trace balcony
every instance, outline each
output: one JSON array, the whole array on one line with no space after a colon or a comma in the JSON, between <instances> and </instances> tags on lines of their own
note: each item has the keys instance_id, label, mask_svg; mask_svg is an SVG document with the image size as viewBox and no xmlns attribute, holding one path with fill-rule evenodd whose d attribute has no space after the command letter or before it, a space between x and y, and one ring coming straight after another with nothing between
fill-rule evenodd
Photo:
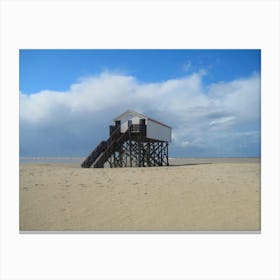
<instances>
[{"instance_id":1,"label":"balcony","mask_svg":"<svg viewBox=\"0 0 280 280\"><path fill-rule=\"evenodd\" d=\"M146 125L144 124L130 124L129 128L131 129L131 133L135 135L135 134L139 135L146 136ZM110 135L112 135L115 130L118 129L119 131L120 127L119 125L110 125L109 129L110 131Z\"/></svg>"}]
</instances>

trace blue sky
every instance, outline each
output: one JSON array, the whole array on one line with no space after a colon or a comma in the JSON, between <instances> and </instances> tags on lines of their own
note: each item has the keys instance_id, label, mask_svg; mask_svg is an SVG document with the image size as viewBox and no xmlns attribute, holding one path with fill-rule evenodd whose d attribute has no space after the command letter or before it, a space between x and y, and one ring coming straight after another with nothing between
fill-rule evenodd
<instances>
[{"instance_id":1,"label":"blue sky","mask_svg":"<svg viewBox=\"0 0 280 280\"><path fill-rule=\"evenodd\" d=\"M218 156L260 156L260 93L261 55L260 50L20 50L20 150L21 156L85 156L101 140L108 137L108 126L113 118L127 109L133 109L165 122L173 127L173 139L170 149L171 156L199 157Z\"/></svg>"},{"instance_id":2,"label":"blue sky","mask_svg":"<svg viewBox=\"0 0 280 280\"><path fill-rule=\"evenodd\" d=\"M70 85L77 81L80 77L84 77L94 75L104 71L109 71L131 75L143 82L155 82L164 81L170 79L183 77L188 73L204 69L208 73L204 78L204 83L208 84L212 82L222 81L226 82L235 79L245 77L251 75L254 71L260 72L260 50L93 50L20 50L20 91L26 94L35 93L45 89L51 90L62 91L69 89Z\"/></svg>"}]
</instances>

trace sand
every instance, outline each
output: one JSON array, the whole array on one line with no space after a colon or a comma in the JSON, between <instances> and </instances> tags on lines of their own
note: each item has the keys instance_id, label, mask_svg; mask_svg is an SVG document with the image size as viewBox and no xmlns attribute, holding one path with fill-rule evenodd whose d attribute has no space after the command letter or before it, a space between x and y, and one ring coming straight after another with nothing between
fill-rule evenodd
<instances>
[{"instance_id":1,"label":"sand","mask_svg":"<svg viewBox=\"0 0 280 280\"><path fill-rule=\"evenodd\" d=\"M20 163L20 219L19 223L20 231L156 231L233 231L237 230L246 231L260 231L260 160L200 160L189 161L171 159L173 166L168 167L83 169L77 164L53 163Z\"/></svg>"}]
</instances>

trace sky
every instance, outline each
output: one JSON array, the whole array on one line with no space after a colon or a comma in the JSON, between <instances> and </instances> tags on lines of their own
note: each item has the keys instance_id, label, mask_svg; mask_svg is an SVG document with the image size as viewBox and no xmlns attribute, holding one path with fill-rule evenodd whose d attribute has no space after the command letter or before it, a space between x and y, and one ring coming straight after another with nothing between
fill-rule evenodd
<instances>
[{"instance_id":1,"label":"sky","mask_svg":"<svg viewBox=\"0 0 280 280\"><path fill-rule=\"evenodd\" d=\"M100 141L108 138L109 126L114 118L128 109L134 110L172 126L172 142L169 149L171 157L260 157L260 104L261 50L255 50L19 50L20 135L20 156L87 156Z\"/></svg>"}]
</instances>

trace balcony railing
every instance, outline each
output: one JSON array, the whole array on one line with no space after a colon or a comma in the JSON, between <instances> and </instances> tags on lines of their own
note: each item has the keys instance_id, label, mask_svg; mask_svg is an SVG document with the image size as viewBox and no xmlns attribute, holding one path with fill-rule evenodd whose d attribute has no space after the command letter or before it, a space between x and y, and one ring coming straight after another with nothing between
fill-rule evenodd
<instances>
[{"instance_id":1,"label":"balcony railing","mask_svg":"<svg viewBox=\"0 0 280 280\"><path fill-rule=\"evenodd\" d=\"M132 124L131 126L130 124L131 133L133 134L137 134L146 135L146 125L144 124ZM120 127L121 126L118 126L110 125L109 129L110 131L110 135L111 135L118 129L119 131Z\"/></svg>"},{"instance_id":2,"label":"balcony railing","mask_svg":"<svg viewBox=\"0 0 280 280\"><path fill-rule=\"evenodd\" d=\"M144 124L132 124L131 127L131 133L138 133L144 135L146 134L146 125Z\"/></svg>"}]
</instances>

